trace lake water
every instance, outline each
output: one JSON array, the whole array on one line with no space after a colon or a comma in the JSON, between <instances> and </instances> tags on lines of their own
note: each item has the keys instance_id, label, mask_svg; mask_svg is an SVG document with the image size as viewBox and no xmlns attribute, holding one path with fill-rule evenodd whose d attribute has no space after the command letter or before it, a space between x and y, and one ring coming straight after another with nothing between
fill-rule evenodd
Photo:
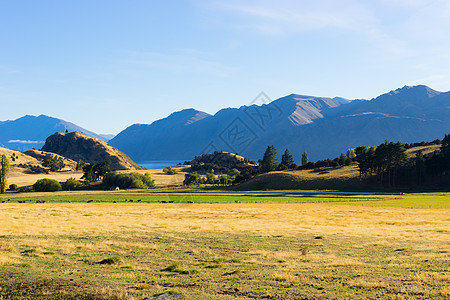
<instances>
[{"instance_id":1,"label":"lake water","mask_svg":"<svg viewBox=\"0 0 450 300\"><path fill-rule=\"evenodd\" d=\"M174 167L180 163L184 163L185 160L156 160L154 161L148 161L138 162L137 164L145 168L150 170L157 169L162 169L168 166Z\"/></svg>"}]
</instances>

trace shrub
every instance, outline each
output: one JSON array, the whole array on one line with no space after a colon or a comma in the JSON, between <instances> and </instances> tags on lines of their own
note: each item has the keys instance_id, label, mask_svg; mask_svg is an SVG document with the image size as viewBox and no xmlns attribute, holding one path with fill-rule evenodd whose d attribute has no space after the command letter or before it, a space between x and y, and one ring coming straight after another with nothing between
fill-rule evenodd
<instances>
[{"instance_id":1,"label":"shrub","mask_svg":"<svg viewBox=\"0 0 450 300\"><path fill-rule=\"evenodd\" d=\"M9 187L9 190L14 191L16 191L18 188L19 187L15 184L11 184Z\"/></svg>"},{"instance_id":2,"label":"shrub","mask_svg":"<svg viewBox=\"0 0 450 300\"><path fill-rule=\"evenodd\" d=\"M68 178L64 184L64 190L73 190L77 188L82 185L82 183L74 178Z\"/></svg>"},{"instance_id":3,"label":"shrub","mask_svg":"<svg viewBox=\"0 0 450 300\"><path fill-rule=\"evenodd\" d=\"M43 178L45 179L41 179L37 180L33 187L36 192L52 192L61 190L62 188L59 182L53 179Z\"/></svg>"},{"instance_id":4,"label":"shrub","mask_svg":"<svg viewBox=\"0 0 450 300\"><path fill-rule=\"evenodd\" d=\"M39 166L29 165L29 169L31 173L36 174L49 174L49 171L46 169Z\"/></svg>"},{"instance_id":5,"label":"shrub","mask_svg":"<svg viewBox=\"0 0 450 300\"><path fill-rule=\"evenodd\" d=\"M111 258L107 258L102 260L98 262L98 264L102 264L111 265L120 263L120 259L116 257L109 257Z\"/></svg>"},{"instance_id":6,"label":"shrub","mask_svg":"<svg viewBox=\"0 0 450 300\"><path fill-rule=\"evenodd\" d=\"M186 173L185 176L185 178L183 182L183 185L198 185L202 183L202 180L199 174L195 173Z\"/></svg>"},{"instance_id":7,"label":"shrub","mask_svg":"<svg viewBox=\"0 0 450 300\"><path fill-rule=\"evenodd\" d=\"M58 171L65 167L65 164L63 158L61 157L54 156L50 154L46 154L43 160L42 166L49 168L52 171Z\"/></svg>"},{"instance_id":8,"label":"shrub","mask_svg":"<svg viewBox=\"0 0 450 300\"><path fill-rule=\"evenodd\" d=\"M150 173L147 173L143 175L135 172L131 173L124 173L110 172L105 175L103 179L103 183L108 186L117 186L121 189L137 188L141 189L145 189L150 188L155 186L154 182L151 178Z\"/></svg>"},{"instance_id":9,"label":"shrub","mask_svg":"<svg viewBox=\"0 0 450 300\"><path fill-rule=\"evenodd\" d=\"M169 175L172 175L177 173L177 171L175 170L170 166L166 167L163 170L163 172Z\"/></svg>"}]
</instances>

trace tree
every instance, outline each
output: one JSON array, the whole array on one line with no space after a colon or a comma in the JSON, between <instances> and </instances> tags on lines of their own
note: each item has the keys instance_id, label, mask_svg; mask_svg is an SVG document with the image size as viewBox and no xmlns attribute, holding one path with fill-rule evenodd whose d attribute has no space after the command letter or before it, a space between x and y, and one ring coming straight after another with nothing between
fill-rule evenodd
<instances>
[{"instance_id":1,"label":"tree","mask_svg":"<svg viewBox=\"0 0 450 300\"><path fill-rule=\"evenodd\" d=\"M216 184L217 181L215 175L212 173L207 173L206 176L206 183L209 184Z\"/></svg>"},{"instance_id":2,"label":"tree","mask_svg":"<svg viewBox=\"0 0 450 300\"><path fill-rule=\"evenodd\" d=\"M348 157L346 158L353 159L356 157L355 149L348 149L347 154L346 156Z\"/></svg>"},{"instance_id":3,"label":"tree","mask_svg":"<svg viewBox=\"0 0 450 300\"><path fill-rule=\"evenodd\" d=\"M63 186L65 190L73 190L81 186L81 182L77 180L76 179L71 177L72 178L67 179Z\"/></svg>"},{"instance_id":4,"label":"tree","mask_svg":"<svg viewBox=\"0 0 450 300\"><path fill-rule=\"evenodd\" d=\"M177 171L175 170L170 166L166 167L163 170L163 172L169 175L172 175L177 174Z\"/></svg>"},{"instance_id":5,"label":"tree","mask_svg":"<svg viewBox=\"0 0 450 300\"><path fill-rule=\"evenodd\" d=\"M302 159L301 160L302 166L306 165L309 161L307 152L305 150L302 155Z\"/></svg>"},{"instance_id":6,"label":"tree","mask_svg":"<svg viewBox=\"0 0 450 300\"><path fill-rule=\"evenodd\" d=\"M261 162L261 168L262 172L269 172L275 170L277 166L277 162L276 155L277 153L275 147L272 145L268 146L264 154L263 158Z\"/></svg>"},{"instance_id":7,"label":"tree","mask_svg":"<svg viewBox=\"0 0 450 300\"><path fill-rule=\"evenodd\" d=\"M413 162L416 174L417 179L417 183L419 186L422 182L426 171L426 160L421 150L419 150L416 154L416 155Z\"/></svg>"},{"instance_id":8,"label":"tree","mask_svg":"<svg viewBox=\"0 0 450 300\"><path fill-rule=\"evenodd\" d=\"M0 178L0 193L4 193L6 191L7 183L7 179L10 168L8 159L7 159L6 155L2 155L1 163Z\"/></svg>"},{"instance_id":9,"label":"tree","mask_svg":"<svg viewBox=\"0 0 450 300\"><path fill-rule=\"evenodd\" d=\"M53 179L43 178L45 179L41 179L37 180L33 187L36 192L51 192L58 191L62 189L60 183L57 181Z\"/></svg>"},{"instance_id":10,"label":"tree","mask_svg":"<svg viewBox=\"0 0 450 300\"><path fill-rule=\"evenodd\" d=\"M103 182L106 186L113 187L118 187L121 189L128 189L133 188L142 189L146 189L154 187L154 182L151 178L150 173L142 174L136 172L128 173L118 173L114 171L112 172L108 172L103 178Z\"/></svg>"},{"instance_id":11,"label":"tree","mask_svg":"<svg viewBox=\"0 0 450 300\"><path fill-rule=\"evenodd\" d=\"M111 172L111 170L110 166L111 162L109 161L105 161L101 163L93 163L84 165L82 169L84 173L82 177L87 183L97 181L102 179L107 173Z\"/></svg>"},{"instance_id":12,"label":"tree","mask_svg":"<svg viewBox=\"0 0 450 300\"><path fill-rule=\"evenodd\" d=\"M294 165L294 161L293 157L290 153L288 149L287 148L282 156L280 166L282 166L283 169L288 168L290 168Z\"/></svg>"},{"instance_id":13,"label":"tree","mask_svg":"<svg viewBox=\"0 0 450 300\"><path fill-rule=\"evenodd\" d=\"M188 185L186 186L193 185L200 185L200 184L202 181L200 175L196 173L186 173L185 176L185 178L183 182L183 185Z\"/></svg>"}]
</instances>

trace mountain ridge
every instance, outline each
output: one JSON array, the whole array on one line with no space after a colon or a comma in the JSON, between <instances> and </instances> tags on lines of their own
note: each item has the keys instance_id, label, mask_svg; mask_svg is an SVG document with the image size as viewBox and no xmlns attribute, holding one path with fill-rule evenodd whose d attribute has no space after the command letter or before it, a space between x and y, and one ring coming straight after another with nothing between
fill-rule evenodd
<instances>
[{"instance_id":1,"label":"mountain ridge","mask_svg":"<svg viewBox=\"0 0 450 300\"><path fill-rule=\"evenodd\" d=\"M317 160L336 156L350 148L362 145L376 145L387 139L396 141L411 142L441 138L444 134L450 132L450 92L440 92L423 85L417 86L406 86L383 94L370 100L354 100L344 104L334 98L309 96L296 94L291 94L266 104L227 108L187 126L173 130L162 137L150 132L145 133L137 130L133 138L125 134L126 129L110 141L112 145L124 151L137 161L159 159L183 159L221 150L240 154L252 158L261 157L267 145L274 145L280 153L287 148L293 153L296 160L300 160L300 153L307 151L311 159ZM124 149L125 145L130 143L141 150ZM164 133L164 128L159 128L155 120L153 130ZM117 136L121 136L122 141L118 141Z\"/></svg>"},{"instance_id":2,"label":"mountain ridge","mask_svg":"<svg viewBox=\"0 0 450 300\"><path fill-rule=\"evenodd\" d=\"M38 149L43 146L47 137L56 132L64 132L65 130L82 132L88 136L105 140L106 138L93 132L79 126L73 123L60 119L41 114L40 116L28 115L12 120L8 120L0 122L0 146L15 150L24 151L34 148Z\"/></svg>"}]
</instances>

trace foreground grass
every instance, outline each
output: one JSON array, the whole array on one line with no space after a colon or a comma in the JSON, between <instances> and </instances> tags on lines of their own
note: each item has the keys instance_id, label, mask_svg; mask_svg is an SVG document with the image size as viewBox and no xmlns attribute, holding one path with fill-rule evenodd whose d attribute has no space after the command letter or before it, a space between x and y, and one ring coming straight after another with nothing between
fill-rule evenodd
<instances>
[{"instance_id":1,"label":"foreground grass","mask_svg":"<svg viewBox=\"0 0 450 300\"><path fill-rule=\"evenodd\" d=\"M91 203L1 204L0 229L0 297L7 299L139 299L167 291L183 293L190 299L295 299L338 298L447 299L450 294L448 286L450 265L448 248L449 232L448 209L412 209L388 207L349 206L339 201L339 205L323 203L239 203L217 204ZM430 199L441 199L436 193ZM348 202L352 204L371 202Z\"/></svg>"}]
</instances>

